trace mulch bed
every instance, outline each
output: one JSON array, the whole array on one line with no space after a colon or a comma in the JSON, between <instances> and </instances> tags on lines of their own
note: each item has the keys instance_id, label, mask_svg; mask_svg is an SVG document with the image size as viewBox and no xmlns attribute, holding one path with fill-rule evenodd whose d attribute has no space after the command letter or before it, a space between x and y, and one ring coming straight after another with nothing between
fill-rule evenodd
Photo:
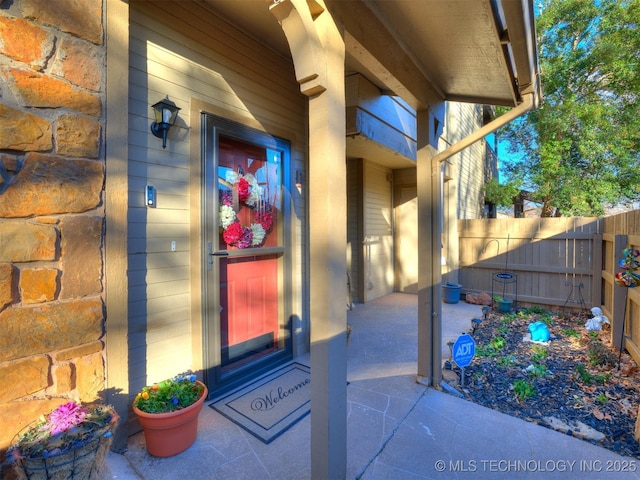
<instances>
[{"instance_id":1,"label":"mulch bed","mask_svg":"<svg viewBox=\"0 0 640 480\"><path fill-rule=\"evenodd\" d=\"M605 435L603 440L585 440L623 455L640 457L640 445L632 438L640 399L640 370L628 353L624 352L618 365L619 349L611 345L609 326L605 324L603 332L588 332L583 325L592 315L578 314L562 315L534 308L504 315L493 311L483 320L473 334L476 344L476 354L471 364L464 369L465 377L464 386L456 385L457 389L470 401L518 418L552 428L548 417L553 417L571 426L581 422ZM529 333L528 326L535 321L543 321L549 328L551 339L545 345L522 340ZM461 369L447 361L444 369L449 367L459 375ZM577 436L580 428L566 432Z\"/></svg>"}]
</instances>

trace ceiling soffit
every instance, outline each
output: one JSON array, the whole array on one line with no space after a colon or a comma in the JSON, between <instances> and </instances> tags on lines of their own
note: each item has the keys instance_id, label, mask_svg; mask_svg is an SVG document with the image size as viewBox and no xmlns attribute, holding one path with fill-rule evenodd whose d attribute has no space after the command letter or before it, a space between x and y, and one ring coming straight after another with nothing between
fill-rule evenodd
<instances>
[{"instance_id":1,"label":"ceiling soffit","mask_svg":"<svg viewBox=\"0 0 640 480\"><path fill-rule=\"evenodd\" d=\"M382 92L400 96L415 109L448 100L485 104L513 106L520 102L520 90L537 88L532 80L537 72L531 1L525 0L324 0L332 16L345 28L346 62L347 73L361 73L378 86ZM265 44L284 56L290 57L289 48L282 30L274 16L268 14L269 2L265 0L204 0L212 10L244 29Z\"/></svg>"},{"instance_id":2,"label":"ceiling soffit","mask_svg":"<svg viewBox=\"0 0 640 480\"><path fill-rule=\"evenodd\" d=\"M416 83L429 83L431 92L437 93L440 100L453 100L487 104L514 105L520 100L514 76L511 51L504 29L505 19L499 3L488 0L433 0L344 2L339 0L329 1L330 10L345 24L348 35L352 35L362 48L368 49L371 55L386 65L389 71L423 104L431 104L432 96L423 94L427 87L417 87ZM394 93L404 96L401 92L389 86ZM522 11L522 2L512 1L517 4ZM512 7L511 12L517 14L518 10Z\"/></svg>"}]
</instances>

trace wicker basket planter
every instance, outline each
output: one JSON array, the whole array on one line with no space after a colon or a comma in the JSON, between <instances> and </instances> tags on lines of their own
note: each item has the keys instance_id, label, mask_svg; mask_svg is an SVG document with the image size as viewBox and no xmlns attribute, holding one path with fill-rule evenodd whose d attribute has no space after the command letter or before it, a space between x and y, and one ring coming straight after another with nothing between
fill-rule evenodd
<instances>
[{"instance_id":1,"label":"wicker basket planter","mask_svg":"<svg viewBox=\"0 0 640 480\"><path fill-rule=\"evenodd\" d=\"M13 466L18 478L24 480L95 480L99 478L100 470L112 441L112 435L117 423L118 417L112 407L100 407L102 413L107 414L103 423L90 421L82 423L62 433L52 436L40 444L45 448L35 455L28 448L34 444L26 440L31 433L41 429L42 421L38 421L28 426L16 435L10 453Z\"/></svg>"}]
</instances>

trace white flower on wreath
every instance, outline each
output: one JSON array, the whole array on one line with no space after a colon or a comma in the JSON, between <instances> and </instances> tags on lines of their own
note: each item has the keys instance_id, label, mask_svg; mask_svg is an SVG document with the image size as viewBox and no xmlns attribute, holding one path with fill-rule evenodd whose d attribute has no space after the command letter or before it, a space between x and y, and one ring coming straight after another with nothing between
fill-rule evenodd
<instances>
[{"instance_id":1,"label":"white flower on wreath","mask_svg":"<svg viewBox=\"0 0 640 480\"><path fill-rule=\"evenodd\" d=\"M221 228L226 228L233 223L236 219L236 213L231 206L227 205L220 205L219 221Z\"/></svg>"},{"instance_id":2,"label":"white flower on wreath","mask_svg":"<svg viewBox=\"0 0 640 480\"><path fill-rule=\"evenodd\" d=\"M263 188L257 184L252 184L250 193L249 197L246 202L248 206L255 207L258 203L262 197Z\"/></svg>"},{"instance_id":3,"label":"white flower on wreath","mask_svg":"<svg viewBox=\"0 0 640 480\"><path fill-rule=\"evenodd\" d=\"M266 233L264 229L261 224L257 223L253 223L250 227L252 231L252 246L256 246L261 245L265 237Z\"/></svg>"},{"instance_id":4,"label":"white flower on wreath","mask_svg":"<svg viewBox=\"0 0 640 480\"><path fill-rule=\"evenodd\" d=\"M261 199L263 192L263 188L259 184L254 175L250 174L245 174L244 179L248 182L250 186L250 190L249 197L245 203L251 207L255 207Z\"/></svg>"}]
</instances>

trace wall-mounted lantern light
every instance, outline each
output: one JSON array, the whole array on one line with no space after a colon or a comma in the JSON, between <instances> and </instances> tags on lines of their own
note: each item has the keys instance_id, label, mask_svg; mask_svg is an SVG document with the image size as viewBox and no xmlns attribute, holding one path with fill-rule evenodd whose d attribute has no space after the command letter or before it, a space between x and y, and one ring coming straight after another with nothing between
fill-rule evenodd
<instances>
[{"instance_id":1,"label":"wall-mounted lantern light","mask_svg":"<svg viewBox=\"0 0 640 480\"><path fill-rule=\"evenodd\" d=\"M155 121L151 125L151 130L154 135L159 138L162 138L162 147L166 149L166 140L168 131L172 125L173 126L180 108L173 102L167 97L152 106L155 114Z\"/></svg>"},{"instance_id":2,"label":"wall-mounted lantern light","mask_svg":"<svg viewBox=\"0 0 640 480\"><path fill-rule=\"evenodd\" d=\"M302 189L304 177L304 174L300 170L296 170L295 175L295 184L299 194L302 194Z\"/></svg>"}]
</instances>

